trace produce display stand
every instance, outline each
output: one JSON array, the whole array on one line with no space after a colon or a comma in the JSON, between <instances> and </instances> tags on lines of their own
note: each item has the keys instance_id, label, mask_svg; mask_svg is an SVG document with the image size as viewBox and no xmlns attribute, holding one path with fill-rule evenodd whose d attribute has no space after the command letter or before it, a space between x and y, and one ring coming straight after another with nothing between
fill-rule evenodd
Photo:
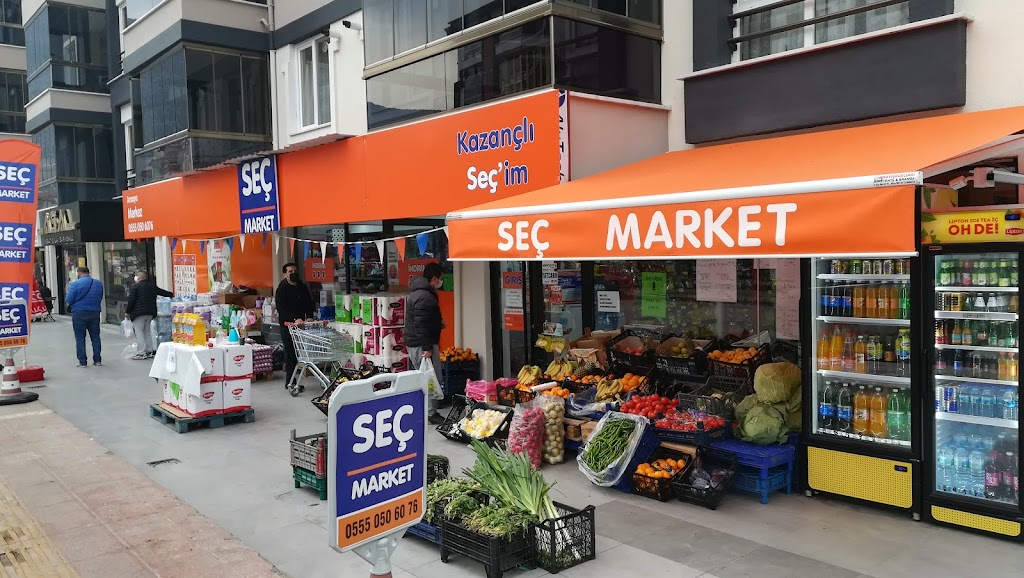
<instances>
[{"instance_id":1,"label":"produce display stand","mask_svg":"<svg viewBox=\"0 0 1024 578\"><path fill-rule=\"evenodd\" d=\"M738 472L738 464L735 454L708 446L699 446L697 450L697 457L689 463L683 473L671 479L673 489L678 500L695 504L714 510L718 508L725 494L730 488ZM692 483L691 479L694 469L699 465L706 469L716 467L724 468L728 472L718 485L702 488Z\"/></svg>"},{"instance_id":2,"label":"produce display stand","mask_svg":"<svg viewBox=\"0 0 1024 578\"><path fill-rule=\"evenodd\" d=\"M472 400L464 396L457 395L452 397L452 406L444 422L435 429L448 440L465 443L470 441L470 436L461 431L458 426L460 421L472 413L476 409L483 409L499 411L506 414L505 418L492 435L485 439L479 440L492 446L507 438L513 415L512 408L501 406L493 406Z\"/></svg>"},{"instance_id":3,"label":"produce display stand","mask_svg":"<svg viewBox=\"0 0 1024 578\"><path fill-rule=\"evenodd\" d=\"M768 494L785 488L787 494L792 494L792 478L796 454L796 445L778 444L766 446L760 446L737 440L727 440L710 444L716 449L729 452L735 455L740 468L734 487L741 490L759 494L763 505L768 503Z\"/></svg>"},{"instance_id":4,"label":"produce display stand","mask_svg":"<svg viewBox=\"0 0 1024 578\"><path fill-rule=\"evenodd\" d=\"M666 502L674 498L675 494L671 482L671 478L653 478L636 471L632 472L633 493L639 495L660 501ZM684 460L688 466L693 461L693 457L681 451L660 446L647 461L651 462L667 458ZM676 473L673 477L681 475L685 470Z\"/></svg>"}]
</instances>

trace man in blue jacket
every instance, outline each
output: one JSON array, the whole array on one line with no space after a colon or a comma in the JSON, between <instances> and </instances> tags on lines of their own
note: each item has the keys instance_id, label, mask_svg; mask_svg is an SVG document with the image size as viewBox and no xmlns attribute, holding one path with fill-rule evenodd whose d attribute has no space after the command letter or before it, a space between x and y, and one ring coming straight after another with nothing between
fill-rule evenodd
<instances>
[{"instance_id":1,"label":"man in blue jacket","mask_svg":"<svg viewBox=\"0 0 1024 578\"><path fill-rule=\"evenodd\" d=\"M87 331L91 339L92 343L94 366L102 366L100 331L100 317L104 293L103 283L92 278L88 267L78 267L78 279L70 284L65 302L72 315L73 329L76 341L76 350L79 363L77 367L84 368L88 366L88 362L85 341Z\"/></svg>"}]
</instances>

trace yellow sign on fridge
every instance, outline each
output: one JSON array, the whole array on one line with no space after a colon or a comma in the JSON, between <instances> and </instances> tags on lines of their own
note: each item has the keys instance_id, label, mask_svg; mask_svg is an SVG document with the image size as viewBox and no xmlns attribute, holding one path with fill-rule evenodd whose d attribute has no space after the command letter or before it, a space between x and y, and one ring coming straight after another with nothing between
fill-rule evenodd
<instances>
[{"instance_id":1,"label":"yellow sign on fridge","mask_svg":"<svg viewBox=\"0 0 1024 578\"><path fill-rule=\"evenodd\" d=\"M923 244L944 244L994 242L1024 242L1024 222L1021 210L1013 209L1011 210L977 211L964 211L944 213L922 213L921 239Z\"/></svg>"}]
</instances>

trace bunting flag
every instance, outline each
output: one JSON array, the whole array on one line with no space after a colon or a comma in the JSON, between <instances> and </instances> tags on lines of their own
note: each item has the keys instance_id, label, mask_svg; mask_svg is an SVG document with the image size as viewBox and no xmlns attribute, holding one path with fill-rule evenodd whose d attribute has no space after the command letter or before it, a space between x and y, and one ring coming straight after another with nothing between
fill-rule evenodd
<instances>
[{"instance_id":1,"label":"bunting flag","mask_svg":"<svg viewBox=\"0 0 1024 578\"><path fill-rule=\"evenodd\" d=\"M395 242L399 261L405 260L406 241L408 240L404 237L395 238Z\"/></svg>"},{"instance_id":2,"label":"bunting flag","mask_svg":"<svg viewBox=\"0 0 1024 578\"><path fill-rule=\"evenodd\" d=\"M419 252L419 256L421 257L425 256L428 246L429 238L427 233L421 233L416 236L417 244Z\"/></svg>"},{"instance_id":3,"label":"bunting flag","mask_svg":"<svg viewBox=\"0 0 1024 578\"><path fill-rule=\"evenodd\" d=\"M188 240L186 239L181 239L181 244L183 253L185 253L187 249L187 244Z\"/></svg>"},{"instance_id":4,"label":"bunting flag","mask_svg":"<svg viewBox=\"0 0 1024 578\"><path fill-rule=\"evenodd\" d=\"M240 250L244 251L245 246L245 242L246 236L245 235L241 235L239 236Z\"/></svg>"},{"instance_id":5,"label":"bunting flag","mask_svg":"<svg viewBox=\"0 0 1024 578\"><path fill-rule=\"evenodd\" d=\"M309 242L300 240L301 251L302 261L304 261L309 258L310 249Z\"/></svg>"},{"instance_id":6,"label":"bunting flag","mask_svg":"<svg viewBox=\"0 0 1024 578\"><path fill-rule=\"evenodd\" d=\"M178 243L178 239L176 238L171 238L170 241L170 247L172 255L175 250Z\"/></svg>"},{"instance_id":7,"label":"bunting flag","mask_svg":"<svg viewBox=\"0 0 1024 578\"><path fill-rule=\"evenodd\" d=\"M319 244L321 256L322 263L325 263L326 257L327 247L328 243L325 241L320 241Z\"/></svg>"},{"instance_id":8,"label":"bunting flag","mask_svg":"<svg viewBox=\"0 0 1024 578\"><path fill-rule=\"evenodd\" d=\"M234 248L234 238L229 238L224 240L225 244L227 245L230 252L233 252Z\"/></svg>"},{"instance_id":9,"label":"bunting flag","mask_svg":"<svg viewBox=\"0 0 1024 578\"><path fill-rule=\"evenodd\" d=\"M354 263L359 264L361 260L362 254L362 244L354 244Z\"/></svg>"},{"instance_id":10,"label":"bunting flag","mask_svg":"<svg viewBox=\"0 0 1024 578\"><path fill-rule=\"evenodd\" d=\"M274 255L277 255L279 251L280 241L280 237L274 234L273 239L273 245Z\"/></svg>"},{"instance_id":11,"label":"bunting flag","mask_svg":"<svg viewBox=\"0 0 1024 578\"><path fill-rule=\"evenodd\" d=\"M293 238L291 240L291 254L292 258L294 258L298 256L297 248L297 244L298 240Z\"/></svg>"},{"instance_id":12,"label":"bunting flag","mask_svg":"<svg viewBox=\"0 0 1024 578\"><path fill-rule=\"evenodd\" d=\"M205 254L205 250L207 242L208 241L201 241L199 242L200 250L200 254Z\"/></svg>"},{"instance_id":13,"label":"bunting flag","mask_svg":"<svg viewBox=\"0 0 1024 578\"><path fill-rule=\"evenodd\" d=\"M379 240L375 242L378 252L379 257L381 264L386 264L385 244L385 240Z\"/></svg>"},{"instance_id":14,"label":"bunting flag","mask_svg":"<svg viewBox=\"0 0 1024 578\"><path fill-rule=\"evenodd\" d=\"M447 239L449 236L449 227L447 226L443 226L442 229Z\"/></svg>"}]
</instances>

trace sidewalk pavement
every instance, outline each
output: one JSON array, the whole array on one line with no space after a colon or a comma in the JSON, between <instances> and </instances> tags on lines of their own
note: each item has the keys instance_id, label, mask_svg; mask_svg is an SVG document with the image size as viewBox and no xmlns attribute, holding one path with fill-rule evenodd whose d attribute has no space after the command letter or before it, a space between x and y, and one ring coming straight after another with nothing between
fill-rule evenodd
<instances>
[{"instance_id":1,"label":"sidewalk pavement","mask_svg":"<svg viewBox=\"0 0 1024 578\"><path fill-rule=\"evenodd\" d=\"M39 402L0 407L0 521L0 577L162 578L208 576L248 578L280 576L272 565L228 533Z\"/></svg>"}]
</instances>

